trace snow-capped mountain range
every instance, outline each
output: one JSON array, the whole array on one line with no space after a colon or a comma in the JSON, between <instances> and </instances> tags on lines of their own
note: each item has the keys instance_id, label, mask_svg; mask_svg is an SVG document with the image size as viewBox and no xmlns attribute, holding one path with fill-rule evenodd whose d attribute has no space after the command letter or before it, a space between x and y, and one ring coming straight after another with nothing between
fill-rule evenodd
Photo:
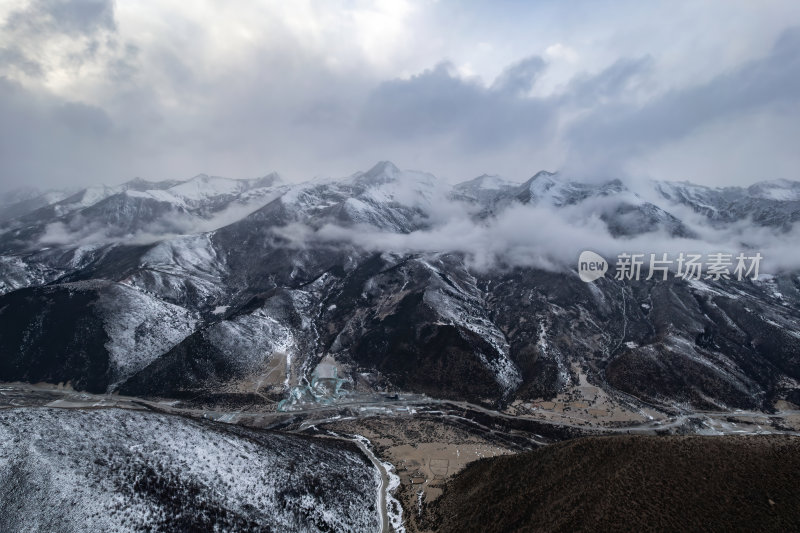
<instances>
[{"instance_id":1,"label":"snow-capped mountain range","mask_svg":"<svg viewBox=\"0 0 800 533\"><path fill-rule=\"evenodd\" d=\"M556 396L587 380L623 400L632 398L668 409L772 409L778 401L800 404L800 280L790 254L759 280L654 280L624 283L607 276L590 285L579 280L573 266L582 245L596 248L658 246L708 246L708 242L791 250L794 224L800 217L800 182L766 181L747 188L714 188L670 182L628 184L617 179L586 182L543 170L521 184L488 174L451 186L424 172L403 171L385 161L368 170L347 177L286 184L275 173L253 180L232 180L202 175L183 181L150 182L138 179L116 187L94 187L75 192L34 194L29 191L6 198L0 208L0 380L65 383L82 390L175 398L221 393L259 395L277 402L310 382L320 362L332 360L350 392L393 389L494 405Z\"/></svg>"}]
</instances>

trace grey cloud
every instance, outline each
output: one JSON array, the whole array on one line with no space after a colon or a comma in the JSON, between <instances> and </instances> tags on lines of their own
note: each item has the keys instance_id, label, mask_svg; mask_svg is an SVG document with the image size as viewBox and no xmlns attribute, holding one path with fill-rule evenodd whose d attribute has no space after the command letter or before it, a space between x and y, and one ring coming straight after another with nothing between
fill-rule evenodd
<instances>
[{"instance_id":1,"label":"grey cloud","mask_svg":"<svg viewBox=\"0 0 800 533\"><path fill-rule=\"evenodd\" d=\"M101 109L80 103L67 102L60 105L54 109L52 115L54 119L60 122L72 132L79 135L86 134L97 136L105 135L111 132L113 128L113 123L105 112Z\"/></svg>"},{"instance_id":2,"label":"grey cloud","mask_svg":"<svg viewBox=\"0 0 800 533\"><path fill-rule=\"evenodd\" d=\"M517 95L525 95L531 91L538 77L542 74L546 67L545 61L541 58L537 56L532 56L507 67L495 81L492 87L493 90L507 92Z\"/></svg>"},{"instance_id":3,"label":"grey cloud","mask_svg":"<svg viewBox=\"0 0 800 533\"><path fill-rule=\"evenodd\" d=\"M41 64L33 59L26 56L19 47L14 45L9 47L0 48L0 64L4 64L7 66L14 66L28 76L35 77L40 77L43 73L43 69Z\"/></svg>"},{"instance_id":4,"label":"grey cloud","mask_svg":"<svg viewBox=\"0 0 800 533\"><path fill-rule=\"evenodd\" d=\"M114 14L114 4L112 0L83 0L75 2L60 0L36 0L27 4L22 8L9 14L0 30L3 34L5 46L0 47L0 75L7 74L15 68L30 78L44 78L47 74L48 67L46 59L37 55L41 44L51 39L65 36L82 45L81 49L72 51L61 58L64 64L78 71L86 62L95 58L101 49L116 46L115 36L116 26Z\"/></svg>"},{"instance_id":5,"label":"grey cloud","mask_svg":"<svg viewBox=\"0 0 800 533\"><path fill-rule=\"evenodd\" d=\"M464 178L484 172L499 172L523 179L540 168L571 167L582 177L618 175L628 161L714 123L748 112L767 112L784 105L794 113L800 97L800 31L786 31L767 55L694 87L679 88L655 98L648 96L657 85L659 50L631 49L635 57L619 59L598 73L579 75L559 85L552 96L529 96L538 82L558 69L534 55L513 63L487 84L458 76L452 64L429 62L433 67L407 79L386 79L388 72L400 72L404 65L378 71L364 62L337 66L337 59L307 48L299 37L277 23L268 39L255 36L251 47L230 52L230 64L215 63L211 70L204 54L211 39L197 39L207 30L202 19L176 19L174 33L129 43L118 33L112 1L70 2L35 0L24 10L10 16L4 30L11 35L0 54L0 116L1 187L28 182L62 186L64 181L119 182L138 174L153 178L179 177L205 172L242 177L276 169L294 179L345 172L378 159L392 159L404 166L426 169L449 178ZM26 45L56 35L76 38L76 56L57 58L73 78L100 71L91 102L78 93L60 99L47 91L48 65ZM718 151L725 139L699 145ZM3 78L24 79L24 87ZM792 159L784 157L783 169L792 165ZM90 61L92 69L74 68ZM782 171L778 177L796 178Z\"/></svg>"},{"instance_id":6,"label":"grey cloud","mask_svg":"<svg viewBox=\"0 0 800 533\"><path fill-rule=\"evenodd\" d=\"M120 140L113 130L113 123L102 109L81 103L65 102L46 93L34 93L11 81L0 77L0 158L3 162L2 183L15 182L19 184L35 182L62 186L65 182L82 183L86 174L96 172L97 167L108 168L114 159L114 151Z\"/></svg>"},{"instance_id":7,"label":"grey cloud","mask_svg":"<svg viewBox=\"0 0 800 533\"><path fill-rule=\"evenodd\" d=\"M652 96L656 61L649 55L618 60L597 74L576 76L558 93L548 97L526 96L546 67L545 62L534 56L508 66L488 89L475 80L465 80L454 74L452 65L446 62L409 79L386 82L374 90L363 111L361 126L369 136L410 144L428 143L443 139L455 147L450 153L495 153L497 157L513 156L510 151L523 152L527 148L551 142L554 149L564 150L567 155L561 166L569 172L588 179L626 174L626 168L631 160L710 125L752 113L774 113L780 106L795 113L800 105L800 28L785 30L765 57L745 63L706 82ZM563 122L559 131L555 125Z\"/></svg>"},{"instance_id":8,"label":"grey cloud","mask_svg":"<svg viewBox=\"0 0 800 533\"><path fill-rule=\"evenodd\" d=\"M618 167L632 157L671 141L679 139L707 124L758 110L769 110L780 104L800 105L800 29L794 28L784 32L768 55L715 78L698 86L671 91L639 107L619 102L597 107L589 115L572 125L566 136L572 150L572 162L580 160L581 167L619 171Z\"/></svg>"},{"instance_id":9,"label":"grey cloud","mask_svg":"<svg viewBox=\"0 0 800 533\"><path fill-rule=\"evenodd\" d=\"M90 34L100 29L115 29L116 25L114 17L114 0L82 0L78 1L60 0L35 0L21 10L14 12L7 18L6 30L32 32L57 32L71 35Z\"/></svg>"},{"instance_id":10,"label":"grey cloud","mask_svg":"<svg viewBox=\"0 0 800 533\"><path fill-rule=\"evenodd\" d=\"M644 56L639 58L621 58L598 74L592 76L588 75L579 75L571 81L567 89L565 97L579 105L585 107L622 96L638 81L642 81L652 71L654 62L652 56Z\"/></svg>"},{"instance_id":11,"label":"grey cloud","mask_svg":"<svg viewBox=\"0 0 800 533\"><path fill-rule=\"evenodd\" d=\"M426 136L453 135L459 144L471 150L487 150L503 146L521 139L532 142L543 138L551 128L555 110L547 99L527 98L521 93L533 83L535 77L545 65L539 57L532 57L514 65L505 71L491 88L484 87L477 81L463 79L455 75L451 64L443 63L407 80L395 80L381 84L370 96L363 111L361 126L370 134L416 142L424 142Z\"/></svg>"},{"instance_id":12,"label":"grey cloud","mask_svg":"<svg viewBox=\"0 0 800 533\"><path fill-rule=\"evenodd\" d=\"M109 67L109 76L115 81L119 83L129 82L133 80L138 71L137 63L140 49L136 46L129 43L125 45L120 56L110 62Z\"/></svg>"}]
</instances>

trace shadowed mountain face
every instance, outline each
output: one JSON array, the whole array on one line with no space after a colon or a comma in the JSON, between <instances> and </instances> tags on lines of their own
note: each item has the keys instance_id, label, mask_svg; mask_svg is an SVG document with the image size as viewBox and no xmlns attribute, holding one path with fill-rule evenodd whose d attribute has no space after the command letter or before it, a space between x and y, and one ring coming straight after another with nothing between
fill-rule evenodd
<instances>
[{"instance_id":1,"label":"shadowed mountain face","mask_svg":"<svg viewBox=\"0 0 800 533\"><path fill-rule=\"evenodd\" d=\"M496 406L547 399L591 385L618 400L668 410L772 409L779 400L800 404L800 280L792 268L755 280L666 280L616 281L611 274L591 284L581 282L574 270L570 237L559 238L567 223L579 228L600 227L596 235L625 247L650 242L700 243L698 234L735 224L719 213L735 210L780 233L796 219L796 183L766 182L747 189L709 189L683 184L656 183L647 200L618 180L590 184L542 171L521 185L493 176L482 176L450 188L427 173L402 171L387 161L348 177L283 186L274 175L252 181L199 176L183 182L149 183L139 179L116 188L86 190L7 221L0 237L0 380L68 382L77 389L168 397L224 393L259 394L278 401L293 389L310 381L322 359L331 357L348 390L395 389ZM204 229L223 212L228 224L208 232ZM707 222L685 221L677 215L688 210ZM529 242L526 235L551 232L552 239Z\"/></svg>"},{"instance_id":2,"label":"shadowed mountain face","mask_svg":"<svg viewBox=\"0 0 800 533\"><path fill-rule=\"evenodd\" d=\"M196 326L196 319L184 308L163 302L125 285L98 280L23 289L4 295L0 315L3 326L0 336L0 367L5 381L72 383L75 388L98 393L140 371L165 351L188 335Z\"/></svg>"},{"instance_id":3,"label":"shadowed mountain face","mask_svg":"<svg viewBox=\"0 0 800 533\"><path fill-rule=\"evenodd\" d=\"M632 436L586 438L560 443L522 454L481 460L470 465L447 484L443 495L427 513L428 526L444 532L492 531L672 531L729 530L788 531L800 528L800 490L795 480L800 470L800 441L797 437L751 436L704 437L698 436L633 437Z\"/></svg>"}]
</instances>

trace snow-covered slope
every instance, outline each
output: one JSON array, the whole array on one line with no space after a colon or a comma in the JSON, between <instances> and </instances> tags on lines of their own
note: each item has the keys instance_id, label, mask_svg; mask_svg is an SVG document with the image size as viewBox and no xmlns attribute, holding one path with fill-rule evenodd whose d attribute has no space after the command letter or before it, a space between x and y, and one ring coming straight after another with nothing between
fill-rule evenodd
<instances>
[{"instance_id":1,"label":"snow-covered slope","mask_svg":"<svg viewBox=\"0 0 800 533\"><path fill-rule=\"evenodd\" d=\"M367 172L360 172L341 180L324 179L316 180L295 186L277 200L280 204L288 220L305 223L317 227L329 223L347 226L356 225L367 225L377 229L401 233L406 233L425 226L427 218L435 201L446 198L449 191L430 174L412 171L401 171L391 162L380 162ZM275 207L267 206L265 210L274 212Z\"/></svg>"},{"instance_id":2,"label":"snow-covered slope","mask_svg":"<svg viewBox=\"0 0 800 533\"><path fill-rule=\"evenodd\" d=\"M213 245L210 234L201 234L180 236L165 240L152 246L138 259L136 269L122 280L126 284L157 295L161 299L196 309L203 309L223 299L226 289L223 281L227 273L226 265Z\"/></svg>"},{"instance_id":3,"label":"snow-covered slope","mask_svg":"<svg viewBox=\"0 0 800 533\"><path fill-rule=\"evenodd\" d=\"M112 240L152 240L160 236L209 230L231 222L259 208L285 191L278 174L272 173L260 178L238 180L200 175L185 181L170 180L159 182L151 182L137 178L118 186L95 186L84 189L64 199L19 216L0 218L6 221L0 233L0 253L18 253L41 245L76 243L82 244L104 242Z\"/></svg>"},{"instance_id":4,"label":"snow-covered slope","mask_svg":"<svg viewBox=\"0 0 800 533\"><path fill-rule=\"evenodd\" d=\"M453 188L453 194L454 198L483 204L491 202L500 195L518 187L520 184L508 180L497 175L490 175L484 174L471 180L456 184Z\"/></svg>"},{"instance_id":5,"label":"snow-covered slope","mask_svg":"<svg viewBox=\"0 0 800 533\"><path fill-rule=\"evenodd\" d=\"M73 410L38 408L19 408L0 411L0 530L7 531L251 531L373 531L380 528L380 515L376 507L379 476L370 462L355 449L331 440L316 440L283 434L241 430L166 415L118 410Z\"/></svg>"},{"instance_id":6,"label":"snow-covered slope","mask_svg":"<svg viewBox=\"0 0 800 533\"><path fill-rule=\"evenodd\" d=\"M61 201L75 193L75 190L53 190L42 192L35 188L29 187L11 191L0 196L0 227L7 221L20 217L44 207Z\"/></svg>"},{"instance_id":7,"label":"snow-covered slope","mask_svg":"<svg viewBox=\"0 0 800 533\"><path fill-rule=\"evenodd\" d=\"M139 371L190 334L196 328L197 320L187 309L167 303L121 284L114 284L103 290L94 305L99 310L108 340L104 346L108 352L110 372L112 382L111 387Z\"/></svg>"},{"instance_id":8,"label":"snow-covered slope","mask_svg":"<svg viewBox=\"0 0 800 533\"><path fill-rule=\"evenodd\" d=\"M103 392L140 370L191 333L197 324L196 315L187 309L165 302L153 296L125 285L102 280L94 280L23 289L0 297L0 353L3 357L0 366L5 380L47 381L54 383L70 383L78 389Z\"/></svg>"},{"instance_id":9,"label":"snow-covered slope","mask_svg":"<svg viewBox=\"0 0 800 533\"><path fill-rule=\"evenodd\" d=\"M662 197L670 202L687 206L706 217L717 225L726 224L748 219L759 225L766 226L788 227L800 220L800 183L785 180L762 181L746 188L738 187L717 188L697 185L686 182L657 182L653 184L655 191Z\"/></svg>"}]
</instances>

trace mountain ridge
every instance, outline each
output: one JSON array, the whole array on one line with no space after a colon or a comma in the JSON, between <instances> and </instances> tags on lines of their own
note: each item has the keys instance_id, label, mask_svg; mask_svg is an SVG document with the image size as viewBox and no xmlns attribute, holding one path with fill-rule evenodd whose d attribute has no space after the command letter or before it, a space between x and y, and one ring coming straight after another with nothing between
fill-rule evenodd
<instances>
[{"instance_id":1,"label":"mountain ridge","mask_svg":"<svg viewBox=\"0 0 800 533\"><path fill-rule=\"evenodd\" d=\"M667 238L672 242L701 242L696 234L729 223L709 216L707 228L678 218L684 208L699 210L712 192L683 185L662 186L678 203L645 198L619 180L587 184L547 170L518 185L486 175L450 187L424 172L403 171L389 162L380 162L364 173L287 185L275 174L244 182L204 176L155 186L142 181L59 218L6 230L0 239L0 315L13 316L28 340L0 331L0 346L10 362L0 373L0 380L41 379L86 387L86 367L49 359L40 377L28 373L39 353L60 348L45 341L55 335L55 322L41 321L36 310L43 305L91 326L84 338L68 340L77 347L93 345L91 361L114 361L114 346L129 346L138 363L122 376L107 365L103 379L91 374L92 390L168 397L258 393L276 403L305 385L325 358L334 360L348 394L363 394L381 387L525 411L540 402L567 395L583 395L585 386L601 391L586 405L602 401L637 416L643 405L668 413L689 409L774 409L781 401L800 406L800 359L793 340L800 335L800 279L793 270L782 270L756 281L714 280L618 281L610 274L590 285L579 280L575 271L544 260L551 251L571 258L570 241L557 235L566 228L594 224L597 234L623 247ZM795 215L793 199L764 199L761 188L746 197L736 191L740 209L776 208L763 221L778 240ZM71 283L96 283L107 287L79 306L56 294L70 294ZM491 249L493 263L477 268L471 256L473 244ZM231 213L232 219L209 231L202 226L213 211ZM105 293L125 295L131 305L94 304ZM180 205L158 195L188 185ZM173 217L188 214L198 222L183 233ZM555 233L555 239L527 242L526 231ZM144 349L146 334L166 341ZM524 260L517 260L517 246L528 246ZM503 233L481 233L497 223ZM53 240L42 243L40 232L47 231ZM794 185L780 182L769 186L793 189ZM543 227L524 227L529 219Z\"/></svg>"}]
</instances>

